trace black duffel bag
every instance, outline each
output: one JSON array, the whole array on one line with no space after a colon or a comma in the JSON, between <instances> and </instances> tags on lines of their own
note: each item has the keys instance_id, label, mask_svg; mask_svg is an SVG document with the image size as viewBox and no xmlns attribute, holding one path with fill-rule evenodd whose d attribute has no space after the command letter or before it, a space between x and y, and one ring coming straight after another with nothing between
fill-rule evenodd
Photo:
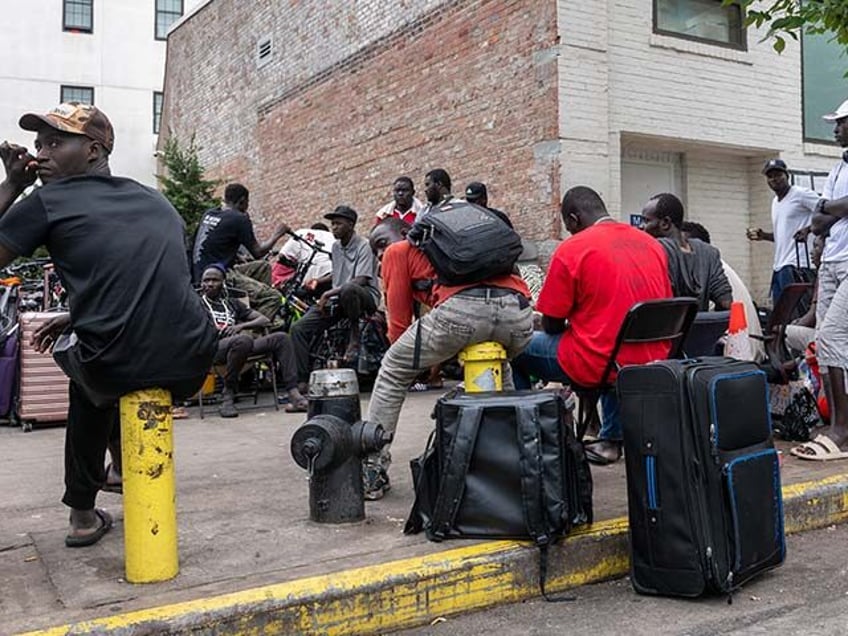
<instances>
[{"instance_id":1,"label":"black duffel bag","mask_svg":"<svg viewBox=\"0 0 848 636\"><path fill-rule=\"evenodd\" d=\"M410 534L424 530L430 540L438 541L458 538L531 539L540 547L540 586L543 596L547 564L547 546L564 536L576 525L592 523L592 479L582 446L574 437L572 420L573 398L554 391L514 391L497 393L447 394L438 401L434 414L437 423L424 454L411 462L416 499L403 532Z\"/></svg>"}]
</instances>

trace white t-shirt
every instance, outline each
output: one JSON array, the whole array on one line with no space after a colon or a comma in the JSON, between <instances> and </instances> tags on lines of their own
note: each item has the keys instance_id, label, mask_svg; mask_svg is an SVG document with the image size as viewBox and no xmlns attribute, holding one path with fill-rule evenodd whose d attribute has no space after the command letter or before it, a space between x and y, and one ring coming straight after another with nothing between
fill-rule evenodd
<instances>
[{"instance_id":1,"label":"white t-shirt","mask_svg":"<svg viewBox=\"0 0 848 636\"><path fill-rule=\"evenodd\" d=\"M807 262L803 248L799 252L800 264L796 259L794 234L799 230L810 225L815 207L820 197L817 193L809 189L797 186L791 186L781 201L775 196L772 203L771 216L774 234L774 259L773 270L777 271L787 265L798 265L805 268L812 268L812 264ZM807 255L812 249L813 235L808 236L808 246Z\"/></svg>"},{"instance_id":2,"label":"white t-shirt","mask_svg":"<svg viewBox=\"0 0 848 636\"><path fill-rule=\"evenodd\" d=\"M822 262L838 262L848 260L848 216L836 222L830 229L830 233L826 241L822 257ZM848 163L843 159L833 167L829 174L822 192L822 197L828 200L833 200L848 196Z\"/></svg>"},{"instance_id":3,"label":"white t-shirt","mask_svg":"<svg viewBox=\"0 0 848 636\"><path fill-rule=\"evenodd\" d=\"M330 255L335 238L331 232L327 231L305 228L295 231L296 235L311 243L319 242L322 252L317 252L307 273L304 280L309 280L315 278L320 278L332 272L332 265ZM299 263L305 263L310 257L312 250L300 241L289 238L280 250L280 255L292 261Z\"/></svg>"}]
</instances>

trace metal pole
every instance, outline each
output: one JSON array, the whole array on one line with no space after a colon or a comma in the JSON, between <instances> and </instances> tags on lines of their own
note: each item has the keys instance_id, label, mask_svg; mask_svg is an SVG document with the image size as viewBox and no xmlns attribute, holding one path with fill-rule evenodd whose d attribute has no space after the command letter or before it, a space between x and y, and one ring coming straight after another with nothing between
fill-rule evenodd
<instances>
[{"instance_id":1,"label":"metal pole","mask_svg":"<svg viewBox=\"0 0 848 636\"><path fill-rule=\"evenodd\" d=\"M175 493L171 399L170 391L155 388L137 391L123 396L120 402L124 520L125 532L125 558L126 580L132 583L146 583L172 579L179 571Z\"/></svg>"}]
</instances>

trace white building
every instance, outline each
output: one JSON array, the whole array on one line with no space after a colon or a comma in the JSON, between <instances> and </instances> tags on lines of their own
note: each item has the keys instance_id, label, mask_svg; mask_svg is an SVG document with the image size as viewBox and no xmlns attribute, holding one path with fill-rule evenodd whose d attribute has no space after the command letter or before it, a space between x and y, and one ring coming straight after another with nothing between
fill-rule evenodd
<instances>
[{"instance_id":1,"label":"white building","mask_svg":"<svg viewBox=\"0 0 848 636\"><path fill-rule=\"evenodd\" d=\"M61 101L93 102L109 116L115 129L116 141L111 163L115 175L129 176L149 185L156 186L154 156L162 99L167 29L186 11L192 9L201 0L0 0L0 12L4 17L3 54L0 58L0 138L31 147L33 136L18 127L18 120L23 112L46 112Z\"/></svg>"},{"instance_id":2,"label":"white building","mask_svg":"<svg viewBox=\"0 0 848 636\"><path fill-rule=\"evenodd\" d=\"M820 118L848 97L848 83L843 76L848 60L826 36L804 37L804 48L790 40L782 56L775 53L770 42L761 42L766 29L745 28L738 6L724 7L716 0L631 0L613 3L606 0L558 3L562 48L560 54L560 131L565 187L586 182L598 187L611 209L620 211L623 219L639 211L646 200L654 193L671 192L683 199L688 219L706 225L723 256L745 279L758 301L768 295L773 249L771 243L751 243L745 239L745 227L758 226L771 230L770 205L773 196L760 170L767 159L781 156L795 173L795 183L820 190L823 179L810 180L809 175L827 173L843 152L833 142L833 127Z\"/></svg>"}]
</instances>

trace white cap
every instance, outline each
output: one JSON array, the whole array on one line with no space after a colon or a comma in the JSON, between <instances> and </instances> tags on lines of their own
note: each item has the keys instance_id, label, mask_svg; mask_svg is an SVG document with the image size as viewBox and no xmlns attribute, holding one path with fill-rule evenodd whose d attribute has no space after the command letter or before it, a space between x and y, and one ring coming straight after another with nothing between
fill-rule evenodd
<instances>
[{"instance_id":1,"label":"white cap","mask_svg":"<svg viewBox=\"0 0 848 636\"><path fill-rule=\"evenodd\" d=\"M844 118L848 117L848 100L845 100L838 108L835 112L823 115L823 119L827 121L835 121Z\"/></svg>"}]
</instances>

